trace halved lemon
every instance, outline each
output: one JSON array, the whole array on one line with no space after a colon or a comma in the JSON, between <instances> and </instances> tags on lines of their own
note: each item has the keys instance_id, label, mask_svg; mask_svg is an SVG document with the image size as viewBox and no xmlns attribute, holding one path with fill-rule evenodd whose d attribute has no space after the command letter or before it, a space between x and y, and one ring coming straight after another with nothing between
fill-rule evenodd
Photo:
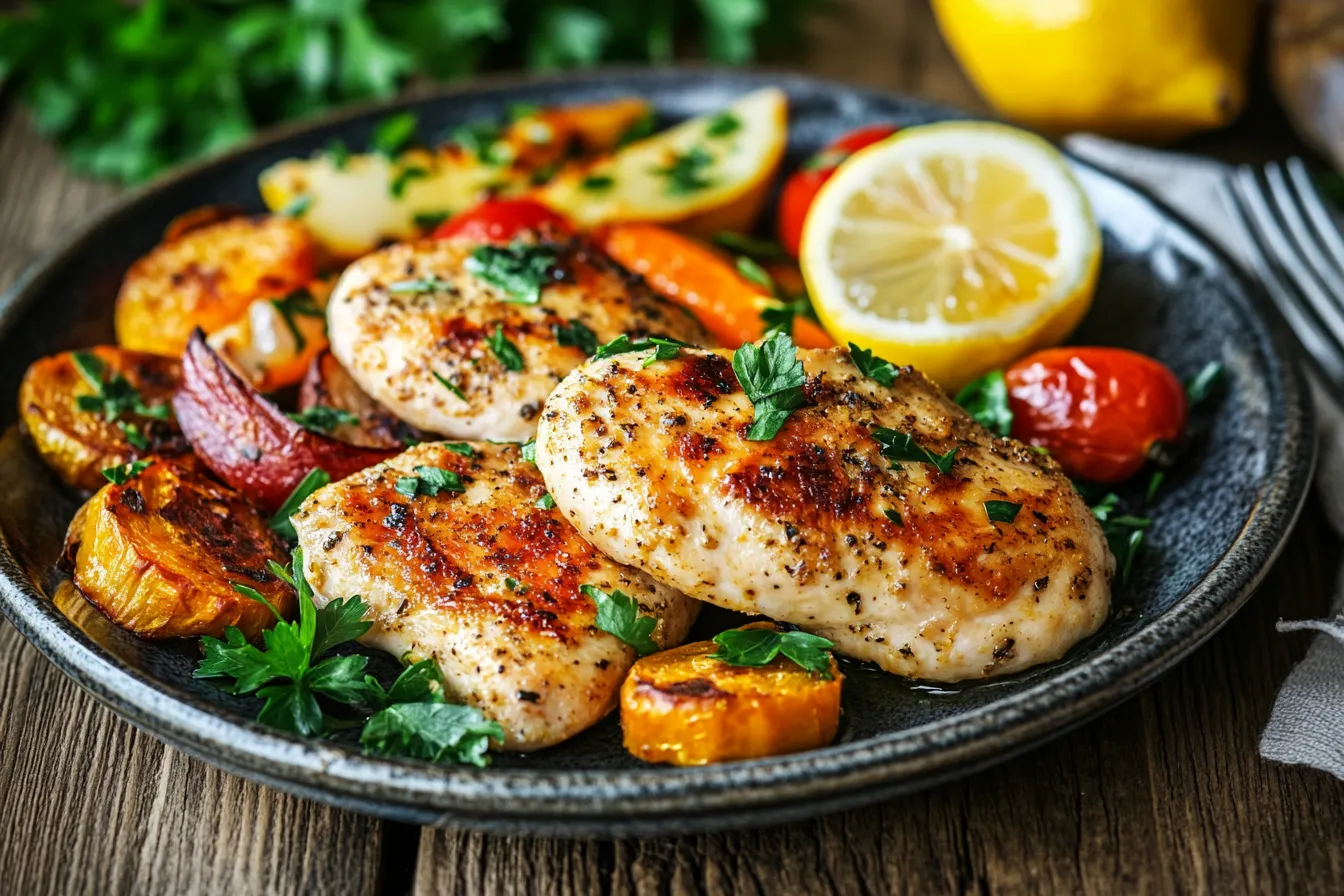
<instances>
[{"instance_id":1,"label":"halved lemon","mask_svg":"<svg viewBox=\"0 0 1344 896\"><path fill-rule=\"evenodd\" d=\"M1043 140L1019 129L992 123L944 123L907 129L848 158L819 193L805 221L800 262L818 314L837 342L851 341L899 364L911 364L951 390L1034 349L1059 343L1076 327L1090 306L1100 259L1100 235L1088 201L1061 154Z\"/></svg>"}]
</instances>

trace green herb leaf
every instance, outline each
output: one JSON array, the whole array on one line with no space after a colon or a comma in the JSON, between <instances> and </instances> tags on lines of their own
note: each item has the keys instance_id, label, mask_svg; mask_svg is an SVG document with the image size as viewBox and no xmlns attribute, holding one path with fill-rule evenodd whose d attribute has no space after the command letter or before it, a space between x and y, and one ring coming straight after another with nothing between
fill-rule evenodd
<instances>
[{"instance_id":1,"label":"green herb leaf","mask_svg":"<svg viewBox=\"0 0 1344 896\"><path fill-rule=\"evenodd\" d=\"M296 486L273 517L269 521L270 528L291 541L298 539L290 518L313 492L330 483L330 475L320 468L312 468Z\"/></svg>"},{"instance_id":2,"label":"green herb leaf","mask_svg":"<svg viewBox=\"0 0 1344 896\"><path fill-rule=\"evenodd\" d=\"M483 767L488 764L487 750L491 739L502 742L505 734L499 723L487 719L479 710L464 706L439 702L423 701L397 704L380 711L368 720L361 733L361 745L371 753L437 762L450 761Z\"/></svg>"},{"instance_id":3,"label":"green herb leaf","mask_svg":"<svg viewBox=\"0 0 1344 896\"><path fill-rule=\"evenodd\" d=\"M1225 378L1225 369L1223 363L1216 361L1210 361L1202 367L1196 375L1187 380L1185 384L1188 401L1193 406L1199 405L1208 399L1218 388Z\"/></svg>"},{"instance_id":4,"label":"green herb leaf","mask_svg":"<svg viewBox=\"0 0 1344 896\"><path fill-rule=\"evenodd\" d=\"M729 231L722 231L713 236L713 243L735 254L746 255L759 260L786 260L790 256L778 242Z\"/></svg>"},{"instance_id":5,"label":"green herb leaf","mask_svg":"<svg viewBox=\"0 0 1344 896\"><path fill-rule=\"evenodd\" d=\"M641 365L645 368L656 362L671 360L677 357L681 348L691 347L689 344L672 338L656 336L633 340L625 333L615 339L596 348L592 355L595 359L603 359L622 354L641 351L653 348L655 353Z\"/></svg>"},{"instance_id":6,"label":"green herb leaf","mask_svg":"<svg viewBox=\"0 0 1344 896\"><path fill-rule=\"evenodd\" d=\"M517 346L504 335L502 324L497 324L495 332L487 337L487 344L503 367L509 371L520 372L525 369L525 361Z\"/></svg>"},{"instance_id":7,"label":"green herb leaf","mask_svg":"<svg viewBox=\"0 0 1344 896\"><path fill-rule=\"evenodd\" d=\"M897 526L904 527L903 518L899 511L889 508L884 510L884 514L887 519L897 525Z\"/></svg>"},{"instance_id":8,"label":"green herb leaf","mask_svg":"<svg viewBox=\"0 0 1344 896\"><path fill-rule=\"evenodd\" d=\"M451 213L447 211L432 211L430 212L419 212L414 215L413 222L416 228L423 231L430 232L434 230L451 216Z\"/></svg>"},{"instance_id":9,"label":"green herb leaf","mask_svg":"<svg viewBox=\"0 0 1344 896\"><path fill-rule=\"evenodd\" d=\"M611 189L615 184L615 180L613 176L602 174L593 174L585 177L580 183L580 188L586 191L593 192L602 192Z\"/></svg>"},{"instance_id":10,"label":"green herb leaf","mask_svg":"<svg viewBox=\"0 0 1344 896\"><path fill-rule=\"evenodd\" d=\"M1102 530L1117 561L1118 580L1122 585L1130 579L1134 562L1144 540L1144 534L1152 525L1151 519L1127 514L1118 514L1120 499L1115 493L1107 493L1092 508L1093 514L1102 525Z\"/></svg>"},{"instance_id":11,"label":"green herb leaf","mask_svg":"<svg viewBox=\"0 0 1344 896\"><path fill-rule=\"evenodd\" d=\"M652 135L656 128L656 117L653 110L649 109L631 124L629 128L622 134L617 143L617 148L622 148L630 144L644 139Z\"/></svg>"},{"instance_id":12,"label":"green herb leaf","mask_svg":"<svg viewBox=\"0 0 1344 896\"><path fill-rule=\"evenodd\" d=\"M440 444L444 449L468 458L475 458L475 451L467 442L444 442Z\"/></svg>"},{"instance_id":13,"label":"green herb leaf","mask_svg":"<svg viewBox=\"0 0 1344 896\"><path fill-rule=\"evenodd\" d=\"M138 460L133 462L122 464L118 466L102 469L101 473L110 483L120 486L138 475L153 464L154 460Z\"/></svg>"},{"instance_id":14,"label":"green herb leaf","mask_svg":"<svg viewBox=\"0 0 1344 896\"><path fill-rule=\"evenodd\" d=\"M466 151L472 153L481 161L487 164L498 164L503 161L496 148L504 133L497 123L486 121L477 121L463 124L452 129L450 137L451 141Z\"/></svg>"},{"instance_id":15,"label":"green herb leaf","mask_svg":"<svg viewBox=\"0 0 1344 896\"><path fill-rule=\"evenodd\" d=\"M941 455L936 455L919 445L910 434L893 429L875 426L871 431L871 435L882 447L881 455L896 464L903 462L925 463L933 466L942 474L948 474L955 461L956 447Z\"/></svg>"},{"instance_id":16,"label":"green herb leaf","mask_svg":"<svg viewBox=\"0 0 1344 896\"><path fill-rule=\"evenodd\" d=\"M1165 472L1159 469L1154 471L1150 477L1145 493L1145 501L1150 504L1154 501L1165 480Z\"/></svg>"},{"instance_id":17,"label":"green herb leaf","mask_svg":"<svg viewBox=\"0 0 1344 896\"><path fill-rule=\"evenodd\" d=\"M452 281L431 276L425 278L404 280L391 283L386 288L389 293L400 294L413 294L443 292L456 292L456 286Z\"/></svg>"},{"instance_id":18,"label":"green herb leaf","mask_svg":"<svg viewBox=\"0 0 1344 896\"><path fill-rule=\"evenodd\" d=\"M120 420L116 422L124 433L129 444L138 451L145 451L149 446L150 442L148 436L134 423L124 420Z\"/></svg>"},{"instance_id":19,"label":"green herb leaf","mask_svg":"<svg viewBox=\"0 0 1344 896\"><path fill-rule=\"evenodd\" d=\"M789 334L777 333L768 337L758 346L752 343L745 343L734 353L732 364L735 373L747 396L754 403L753 423L747 435L747 440L762 441L773 439L789 416L807 402L802 389L806 380L803 366L797 355L797 350Z\"/></svg>"},{"instance_id":20,"label":"green herb leaf","mask_svg":"<svg viewBox=\"0 0 1344 896\"><path fill-rule=\"evenodd\" d=\"M308 194L298 194L283 206L277 213L282 216L297 219L303 218L310 209L314 198Z\"/></svg>"},{"instance_id":21,"label":"green herb leaf","mask_svg":"<svg viewBox=\"0 0 1344 896\"><path fill-rule=\"evenodd\" d=\"M711 118L706 129L706 135L711 138L722 138L738 132L742 126L740 119L730 111L722 111Z\"/></svg>"},{"instance_id":22,"label":"green herb leaf","mask_svg":"<svg viewBox=\"0 0 1344 896\"><path fill-rule=\"evenodd\" d=\"M545 494L535 502L534 506L540 509L547 510L555 508L555 501L549 492Z\"/></svg>"},{"instance_id":23,"label":"green herb leaf","mask_svg":"<svg viewBox=\"0 0 1344 896\"><path fill-rule=\"evenodd\" d=\"M778 333L792 335L795 320L800 317L816 322L817 318L809 298L805 293L787 302L782 301L769 304L760 310L760 317L765 327L765 335L769 336Z\"/></svg>"},{"instance_id":24,"label":"green herb leaf","mask_svg":"<svg viewBox=\"0 0 1344 896\"><path fill-rule=\"evenodd\" d=\"M665 167L653 169L652 173L667 179L666 189L669 195L684 195L700 191L713 185L714 181L707 177L707 170L714 164L714 156L701 147L697 146L683 154L675 154Z\"/></svg>"},{"instance_id":25,"label":"green herb leaf","mask_svg":"<svg viewBox=\"0 0 1344 896\"><path fill-rule=\"evenodd\" d=\"M1002 370L994 370L966 385L957 395L955 401L969 413L980 424L1000 437L1009 437L1013 420L1005 378Z\"/></svg>"},{"instance_id":26,"label":"green herb leaf","mask_svg":"<svg viewBox=\"0 0 1344 896\"><path fill-rule=\"evenodd\" d=\"M520 454L523 461L536 464L536 440L533 438L521 444L520 449Z\"/></svg>"},{"instance_id":27,"label":"green herb leaf","mask_svg":"<svg viewBox=\"0 0 1344 896\"><path fill-rule=\"evenodd\" d=\"M400 168L389 183L389 192L392 197L399 199L403 197L409 184L414 180L428 178L429 170L421 166L410 165Z\"/></svg>"},{"instance_id":28,"label":"green herb leaf","mask_svg":"<svg viewBox=\"0 0 1344 896\"><path fill-rule=\"evenodd\" d=\"M593 331L579 320L575 319L566 324L560 323L552 325L552 330L560 346L569 346L578 347L587 356L592 356L598 349L597 337Z\"/></svg>"},{"instance_id":29,"label":"green herb leaf","mask_svg":"<svg viewBox=\"0 0 1344 896\"><path fill-rule=\"evenodd\" d=\"M594 586L585 584L579 589L596 603L597 611L595 624L598 629L613 635L636 650L638 656L646 656L657 651L659 647L650 636L657 626L657 621L654 617L640 615L637 602L619 589L613 589L609 594Z\"/></svg>"},{"instance_id":30,"label":"green herb leaf","mask_svg":"<svg viewBox=\"0 0 1344 896\"><path fill-rule=\"evenodd\" d=\"M98 414L110 422L116 422L120 416L129 414L154 419L167 419L169 412L168 406L161 404L147 405L138 391L125 376L119 373L106 379L107 367L101 359L89 352L78 351L71 354L73 362L81 376L94 391L91 395L76 396L76 407L81 411Z\"/></svg>"},{"instance_id":31,"label":"green herb leaf","mask_svg":"<svg viewBox=\"0 0 1344 896\"><path fill-rule=\"evenodd\" d=\"M1000 500L990 500L983 503L987 518L991 522L1013 523L1023 506L1018 503Z\"/></svg>"},{"instance_id":32,"label":"green herb leaf","mask_svg":"<svg viewBox=\"0 0 1344 896\"><path fill-rule=\"evenodd\" d=\"M425 465L414 466L415 476L399 478L395 485L395 491L412 498L418 495L437 496L442 491L460 493L465 491L465 486L456 472Z\"/></svg>"},{"instance_id":33,"label":"green herb leaf","mask_svg":"<svg viewBox=\"0 0 1344 896\"><path fill-rule=\"evenodd\" d=\"M344 170L350 157L350 152L345 142L339 138L334 138L325 145L324 153L336 170Z\"/></svg>"},{"instance_id":34,"label":"green herb leaf","mask_svg":"<svg viewBox=\"0 0 1344 896\"><path fill-rule=\"evenodd\" d=\"M377 124L370 138L370 148L374 151L390 158L398 155L415 139L418 128L418 116L412 111L403 111L384 118Z\"/></svg>"},{"instance_id":35,"label":"green herb leaf","mask_svg":"<svg viewBox=\"0 0 1344 896\"><path fill-rule=\"evenodd\" d=\"M892 386L899 372L893 363L875 355L871 350L862 349L851 341L848 345L851 355L851 359L860 373L876 381L881 385L888 387Z\"/></svg>"},{"instance_id":36,"label":"green herb leaf","mask_svg":"<svg viewBox=\"0 0 1344 896\"><path fill-rule=\"evenodd\" d=\"M338 645L357 640L372 627L372 622L365 619L369 612L369 608L358 595L347 598L336 598L316 610L312 648L313 656L320 656ZM308 589L307 599L312 600L306 579L300 579L300 591Z\"/></svg>"},{"instance_id":37,"label":"green herb leaf","mask_svg":"<svg viewBox=\"0 0 1344 896\"><path fill-rule=\"evenodd\" d=\"M437 372L431 371L431 374L438 383L447 389L458 398L464 401L467 400L465 393L455 384Z\"/></svg>"},{"instance_id":38,"label":"green herb leaf","mask_svg":"<svg viewBox=\"0 0 1344 896\"><path fill-rule=\"evenodd\" d=\"M543 288L558 279L558 256L552 247L542 244L531 244L516 240L507 246L484 245L475 249L465 262L466 270L505 293L506 301L532 305L540 301Z\"/></svg>"},{"instance_id":39,"label":"green herb leaf","mask_svg":"<svg viewBox=\"0 0 1344 896\"><path fill-rule=\"evenodd\" d=\"M307 317L325 320L325 312L315 301L308 289L299 289L279 299L271 299L271 305L281 317L295 344L296 351L302 352L307 344L306 339L295 317Z\"/></svg>"},{"instance_id":40,"label":"green herb leaf","mask_svg":"<svg viewBox=\"0 0 1344 896\"><path fill-rule=\"evenodd\" d=\"M356 425L360 422L358 416L346 410L323 405L315 405L298 412L287 413L288 417L310 431L326 434L330 433L339 426L350 425Z\"/></svg>"},{"instance_id":41,"label":"green herb leaf","mask_svg":"<svg viewBox=\"0 0 1344 896\"><path fill-rule=\"evenodd\" d=\"M736 256L735 265L738 273L745 279L761 288L767 295L775 296L778 292L775 282L769 273L756 262L746 255Z\"/></svg>"},{"instance_id":42,"label":"green herb leaf","mask_svg":"<svg viewBox=\"0 0 1344 896\"><path fill-rule=\"evenodd\" d=\"M831 679L831 650L835 645L827 639L800 631L779 632L768 628L728 629L713 638L719 649L709 657L733 666L760 667L768 664L781 654L810 673Z\"/></svg>"}]
</instances>

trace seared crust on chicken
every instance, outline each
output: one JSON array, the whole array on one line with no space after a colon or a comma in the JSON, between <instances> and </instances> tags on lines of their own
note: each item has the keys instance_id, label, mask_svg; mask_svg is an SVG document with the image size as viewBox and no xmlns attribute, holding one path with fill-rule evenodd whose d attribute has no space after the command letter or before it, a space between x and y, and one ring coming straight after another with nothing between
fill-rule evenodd
<instances>
[{"instance_id":1,"label":"seared crust on chicken","mask_svg":"<svg viewBox=\"0 0 1344 896\"><path fill-rule=\"evenodd\" d=\"M643 569L660 581L707 602L792 623L833 640L842 652L902 675L945 682L1003 674L1057 658L1100 626L1108 611L1114 562L1097 521L1057 465L1013 440L993 437L924 377L907 367L889 389L859 373L844 349L799 351L807 374L806 405L792 414L772 441L747 441L754 408L739 386L727 352L683 350L678 358L643 368L648 351L588 363L568 376L547 402L538 431L537 462L558 506L585 537L615 560ZM927 462L890 462L871 433L875 426L899 430L936 455L956 448L956 460L946 475ZM985 501L1006 501L1022 505L1013 523L989 521Z\"/></svg>"},{"instance_id":2,"label":"seared crust on chicken","mask_svg":"<svg viewBox=\"0 0 1344 896\"><path fill-rule=\"evenodd\" d=\"M452 438L526 439L534 432L540 408L555 385L587 356L582 347L561 344L556 329L577 322L591 330L600 345L622 334L667 336L698 345L710 343L708 333L689 314L657 297L645 285L581 241L568 239L548 244L558 257L553 280L545 286L536 305L510 301L506 293L467 270L466 263L479 244L465 237L395 245L363 257L344 272L327 307L332 352L366 392L413 426ZM509 370L489 343L498 330L521 354L522 370ZM407 285L425 281L423 291Z\"/></svg>"},{"instance_id":3,"label":"seared crust on chicken","mask_svg":"<svg viewBox=\"0 0 1344 896\"><path fill-rule=\"evenodd\" d=\"M635 659L634 649L595 626L595 603L579 589L584 584L626 592L638 602L643 613L660 619L652 638L664 648L681 643L699 605L638 571L620 566L598 552L554 509L537 506L546 491L535 465L522 459L519 446L476 444L471 459L438 443L428 443L316 492L292 518L304 552L305 570L319 603L359 593L371 608L373 627L360 641L398 655L435 659L444 675L448 699L473 705L504 726L507 749L533 750L559 742L594 724L615 706L620 685ZM458 474L465 491L409 496L396 490L398 480L416 476L416 467L432 467Z\"/></svg>"}]
</instances>

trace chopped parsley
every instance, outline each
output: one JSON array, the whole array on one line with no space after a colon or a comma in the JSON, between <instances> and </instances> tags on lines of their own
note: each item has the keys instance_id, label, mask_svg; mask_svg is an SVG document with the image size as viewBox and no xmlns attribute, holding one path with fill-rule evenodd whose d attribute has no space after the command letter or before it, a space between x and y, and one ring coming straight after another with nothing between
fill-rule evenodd
<instances>
[{"instance_id":1,"label":"chopped parsley","mask_svg":"<svg viewBox=\"0 0 1344 896\"><path fill-rule=\"evenodd\" d=\"M440 445L446 450L468 458L475 458L475 452L473 448L466 442L444 442Z\"/></svg>"},{"instance_id":2,"label":"chopped parsley","mask_svg":"<svg viewBox=\"0 0 1344 896\"><path fill-rule=\"evenodd\" d=\"M714 156L701 147L697 146L683 154L674 154L671 160L665 167L653 169L651 173L667 178L667 192L671 195L686 195L712 186L714 181L707 177L707 169L714 164Z\"/></svg>"},{"instance_id":3,"label":"chopped parsley","mask_svg":"<svg viewBox=\"0 0 1344 896\"><path fill-rule=\"evenodd\" d=\"M496 123L488 121L477 121L463 124L452 129L450 137L451 141L477 157L481 162L491 165L499 164L507 160L498 148L498 144L503 134L501 127Z\"/></svg>"},{"instance_id":4,"label":"chopped parsley","mask_svg":"<svg viewBox=\"0 0 1344 896\"><path fill-rule=\"evenodd\" d=\"M615 178L609 175L597 174L592 174L585 177L580 183L581 189L591 192L602 192L611 189L615 184Z\"/></svg>"},{"instance_id":5,"label":"chopped parsley","mask_svg":"<svg viewBox=\"0 0 1344 896\"><path fill-rule=\"evenodd\" d=\"M137 476L153 464L154 460L139 460L103 469L100 473L111 483L115 485L122 485L131 479Z\"/></svg>"},{"instance_id":6,"label":"chopped parsley","mask_svg":"<svg viewBox=\"0 0 1344 896\"><path fill-rule=\"evenodd\" d=\"M513 577L505 577L504 582L505 589L520 594L525 594L530 590L528 586L522 584Z\"/></svg>"},{"instance_id":7,"label":"chopped parsley","mask_svg":"<svg viewBox=\"0 0 1344 896\"><path fill-rule=\"evenodd\" d=\"M462 389L451 381L437 372L431 371L431 374L438 383L447 389L459 399L466 401L466 396Z\"/></svg>"},{"instance_id":8,"label":"chopped parsley","mask_svg":"<svg viewBox=\"0 0 1344 896\"><path fill-rule=\"evenodd\" d=\"M760 316L767 336L777 332L792 334L795 320L801 317L817 323L817 318L809 297L805 293L797 296L792 301L781 301L769 304L761 309Z\"/></svg>"},{"instance_id":9,"label":"chopped parsley","mask_svg":"<svg viewBox=\"0 0 1344 896\"><path fill-rule=\"evenodd\" d=\"M432 275L425 278L404 280L391 283L386 288L389 293L402 294L412 294L442 292L452 292L456 290L454 283L450 280L441 279Z\"/></svg>"},{"instance_id":10,"label":"chopped parsley","mask_svg":"<svg viewBox=\"0 0 1344 896\"><path fill-rule=\"evenodd\" d=\"M831 679L831 649L835 646L830 640L800 631L779 632L769 628L728 629L712 639L719 649L709 657L733 666L760 667L768 664L781 654L810 673Z\"/></svg>"},{"instance_id":11,"label":"chopped parsley","mask_svg":"<svg viewBox=\"0 0 1344 896\"><path fill-rule=\"evenodd\" d=\"M1003 371L994 370L968 384L960 390L955 399L977 422L996 435L1006 437L1010 434L1014 416L1009 404L1009 396Z\"/></svg>"},{"instance_id":12,"label":"chopped parsley","mask_svg":"<svg viewBox=\"0 0 1344 896\"><path fill-rule=\"evenodd\" d=\"M1186 381L1185 385L1188 401L1192 406L1200 404L1207 400L1217 389L1225 379L1225 369L1223 363L1216 361L1211 361L1204 365L1199 372Z\"/></svg>"},{"instance_id":13,"label":"chopped parsley","mask_svg":"<svg viewBox=\"0 0 1344 896\"><path fill-rule=\"evenodd\" d=\"M709 120L705 133L709 138L720 138L732 135L740 130L742 126L740 119L730 111L722 111Z\"/></svg>"},{"instance_id":14,"label":"chopped parsley","mask_svg":"<svg viewBox=\"0 0 1344 896\"><path fill-rule=\"evenodd\" d=\"M536 464L536 440L534 438L520 444L520 454L523 461Z\"/></svg>"},{"instance_id":15,"label":"chopped parsley","mask_svg":"<svg viewBox=\"0 0 1344 896\"><path fill-rule=\"evenodd\" d=\"M690 347L688 343L666 337L650 337L632 340L627 334L623 334L615 339L596 348L592 356L597 359L603 359L622 354L641 351L653 348L655 353L643 363L642 368L646 368L659 361L667 361L676 358L681 348Z\"/></svg>"},{"instance_id":16,"label":"chopped parsley","mask_svg":"<svg viewBox=\"0 0 1344 896\"><path fill-rule=\"evenodd\" d=\"M735 262L736 269L743 278L760 287L767 295L774 296L778 294L777 287L773 278L762 266L748 256L742 255L736 257Z\"/></svg>"},{"instance_id":17,"label":"chopped parsley","mask_svg":"<svg viewBox=\"0 0 1344 896\"><path fill-rule=\"evenodd\" d=\"M507 246L485 245L477 247L467 259L465 265L466 270L505 293L506 301L532 305L540 301L543 288L558 278L558 257L553 247L542 244L531 244L516 240Z\"/></svg>"},{"instance_id":18,"label":"chopped parsley","mask_svg":"<svg viewBox=\"0 0 1344 896\"><path fill-rule=\"evenodd\" d=\"M656 125L655 113L652 109L648 109L626 129L617 142L617 148L621 148L635 142L645 139L654 133Z\"/></svg>"},{"instance_id":19,"label":"chopped parsley","mask_svg":"<svg viewBox=\"0 0 1344 896\"><path fill-rule=\"evenodd\" d=\"M308 194L297 194L278 211L279 215L286 217L297 219L304 217L311 207L313 200L312 196Z\"/></svg>"},{"instance_id":20,"label":"chopped parsley","mask_svg":"<svg viewBox=\"0 0 1344 896\"><path fill-rule=\"evenodd\" d=\"M783 260L789 258L788 254L780 244L774 241L731 231L721 231L712 238L714 243L731 252L765 260Z\"/></svg>"},{"instance_id":21,"label":"chopped parsley","mask_svg":"<svg viewBox=\"0 0 1344 896\"><path fill-rule=\"evenodd\" d=\"M992 500L983 502L984 509L989 522L996 522L1013 523L1023 506L1019 503L1001 500Z\"/></svg>"},{"instance_id":22,"label":"chopped parsley","mask_svg":"<svg viewBox=\"0 0 1344 896\"><path fill-rule=\"evenodd\" d=\"M413 216L413 222L416 228L423 231L433 231L451 216L451 212L447 211L426 211L417 213Z\"/></svg>"},{"instance_id":23,"label":"chopped parsley","mask_svg":"<svg viewBox=\"0 0 1344 896\"><path fill-rule=\"evenodd\" d=\"M1091 508L1094 516L1099 521L1110 548L1117 561L1118 579L1123 585L1131 576L1134 562L1142 546L1146 531L1153 525L1150 518L1120 513L1120 500L1117 494L1107 493Z\"/></svg>"},{"instance_id":24,"label":"chopped parsley","mask_svg":"<svg viewBox=\"0 0 1344 896\"><path fill-rule=\"evenodd\" d=\"M1165 471L1159 469L1154 471L1149 480L1145 493L1145 502L1152 503L1156 497L1165 480Z\"/></svg>"},{"instance_id":25,"label":"chopped parsley","mask_svg":"<svg viewBox=\"0 0 1344 896\"><path fill-rule=\"evenodd\" d=\"M566 323L552 324L552 330L560 346L567 346L578 347L587 356L593 355L598 349L597 337L593 331L579 320L575 319Z\"/></svg>"},{"instance_id":26,"label":"chopped parsley","mask_svg":"<svg viewBox=\"0 0 1344 896\"><path fill-rule=\"evenodd\" d=\"M871 431L871 435L882 447L881 455L895 464L906 462L925 463L933 466L942 474L949 473L955 461L956 447L941 455L934 454L918 444L911 434L883 427L874 427Z\"/></svg>"},{"instance_id":27,"label":"chopped parsley","mask_svg":"<svg viewBox=\"0 0 1344 896\"><path fill-rule=\"evenodd\" d=\"M773 438L790 415L807 402L803 392L805 373L791 337L784 333L774 333L758 346L752 343L745 343L733 354L732 365L739 382L753 405L753 423L747 435L748 440L765 441Z\"/></svg>"},{"instance_id":28,"label":"chopped parsley","mask_svg":"<svg viewBox=\"0 0 1344 896\"><path fill-rule=\"evenodd\" d=\"M143 433L139 427L134 423L125 420L121 420L116 423L122 430L129 444L134 448L140 451L146 450L149 447L150 441L147 435Z\"/></svg>"},{"instance_id":29,"label":"chopped parsley","mask_svg":"<svg viewBox=\"0 0 1344 896\"><path fill-rule=\"evenodd\" d=\"M346 410L324 405L314 405L299 412L293 412L286 415L305 429L324 434L329 434L339 426L359 424L359 417Z\"/></svg>"},{"instance_id":30,"label":"chopped parsley","mask_svg":"<svg viewBox=\"0 0 1344 896\"><path fill-rule=\"evenodd\" d=\"M395 157L415 139L418 128L418 117L414 112L404 111L389 116L381 120L375 127L370 138L370 149L389 158Z\"/></svg>"},{"instance_id":31,"label":"chopped parsley","mask_svg":"<svg viewBox=\"0 0 1344 896\"><path fill-rule=\"evenodd\" d=\"M315 467L309 471L295 487L269 522L269 527L290 541L298 539L290 518L313 492L330 483L330 476L324 470Z\"/></svg>"},{"instance_id":32,"label":"chopped parsley","mask_svg":"<svg viewBox=\"0 0 1344 896\"><path fill-rule=\"evenodd\" d=\"M549 491L535 502L534 506L540 509L547 510L555 508L555 502Z\"/></svg>"},{"instance_id":33,"label":"chopped parsley","mask_svg":"<svg viewBox=\"0 0 1344 896\"><path fill-rule=\"evenodd\" d=\"M433 497L444 491L459 493L466 491L459 475L455 472L436 467L424 465L418 465L413 468L414 476L399 478L395 484L395 490L399 493L411 498L421 495Z\"/></svg>"},{"instance_id":34,"label":"chopped parsley","mask_svg":"<svg viewBox=\"0 0 1344 896\"><path fill-rule=\"evenodd\" d=\"M886 518L897 526L904 527L903 518L899 511L888 508L883 511Z\"/></svg>"},{"instance_id":35,"label":"chopped parsley","mask_svg":"<svg viewBox=\"0 0 1344 896\"><path fill-rule=\"evenodd\" d=\"M580 587L581 592L593 600L597 608L595 624L597 628L614 636L635 649L639 656L646 656L657 651L659 647L650 636L658 624L654 617L640 615L637 602L619 589L613 589L609 594L594 586L585 584Z\"/></svg>"},{"instance_id":36,"label":"chopped parsley","mask_svg":"<svg viewBox=\"0 0 1344 896\"><path fill-rule=\"evenodd\" d=\"M389 184L389 192L392 197L399 199L403 197L407 188L412 180L429 178L429 170L421 166L409 165L400 168Z\"/></svg>"},{"instance_id":37,"label":"chopped parsley","mask_svg":"<svg viewBox=\"0 0 1344 896\"><path fill-rule=\"evenodd\" d=\"M876 355L870 350L861 348L851 341L848 345L851 355L851 360L860 373L886 387L892 386L899 372L893 363Z\"/></svg>"},{"instance_id":38,"label":"chopped parsley","mask_svg":"<svg viewBox=\"0 0 1344 896\"><path fill-rule=\"evenodd\" d=\"M72 360L78 372L88 385L94 390L93 394L77 396L76 401L77 410L99 414L107 421L116 422L122 415L132 415L161 420L167 419L169 412L167 405L161 404L150 405L145 402L139 392L123 374L118 373L109 377L106 362L91 352L77 351L72 353Z\"/></svg>"},{"instance_id":39,"label":"chopped parsley","mask_svg":"<svg viewBox=\"0 0 1344 896\"><path fill-rule=\"evenodd\" d=\"M495 332L487 337L487 344L502 366L509 371L520 372L525 369L525 361L517 346L504 335L502 324L497 324Z\"/></svg>"},{"instance_id":40,"label":"chopped parsley","mask_svg":"<svg viewBox=\"0 0 1344 896\"><path fill-rule=\"evenodd\" d=\"M284 322L294 341L296 352L302 352L307 345L307 341L295 318L300 316L321 319L325 319L325 312L315 301L308 289L299 289L279 299L272 299L271 304Z\"/></svg>"}]
</instances>

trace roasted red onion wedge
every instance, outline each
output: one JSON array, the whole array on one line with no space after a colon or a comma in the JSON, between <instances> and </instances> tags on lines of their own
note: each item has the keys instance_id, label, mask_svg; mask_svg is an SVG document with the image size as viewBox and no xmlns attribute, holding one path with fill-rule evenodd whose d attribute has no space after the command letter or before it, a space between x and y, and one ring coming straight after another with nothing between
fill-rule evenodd
<instances>
[{"instance_id":1,"label":"roasted red onion wedge","mask_svg":"<svg viewBox=\"0 0 1344 896\"><path fill-rule=\"evenodd\" d=\"M182 432L200 459L220 478L249 497L269 513L277 510L296 486L313 468L320 468L336 480L383 461L399 451L362 448L303 428L241 379L207 344L199 328L192 336L182 358L182 378L172 402Z\"/></svg>"}]
</instances>

